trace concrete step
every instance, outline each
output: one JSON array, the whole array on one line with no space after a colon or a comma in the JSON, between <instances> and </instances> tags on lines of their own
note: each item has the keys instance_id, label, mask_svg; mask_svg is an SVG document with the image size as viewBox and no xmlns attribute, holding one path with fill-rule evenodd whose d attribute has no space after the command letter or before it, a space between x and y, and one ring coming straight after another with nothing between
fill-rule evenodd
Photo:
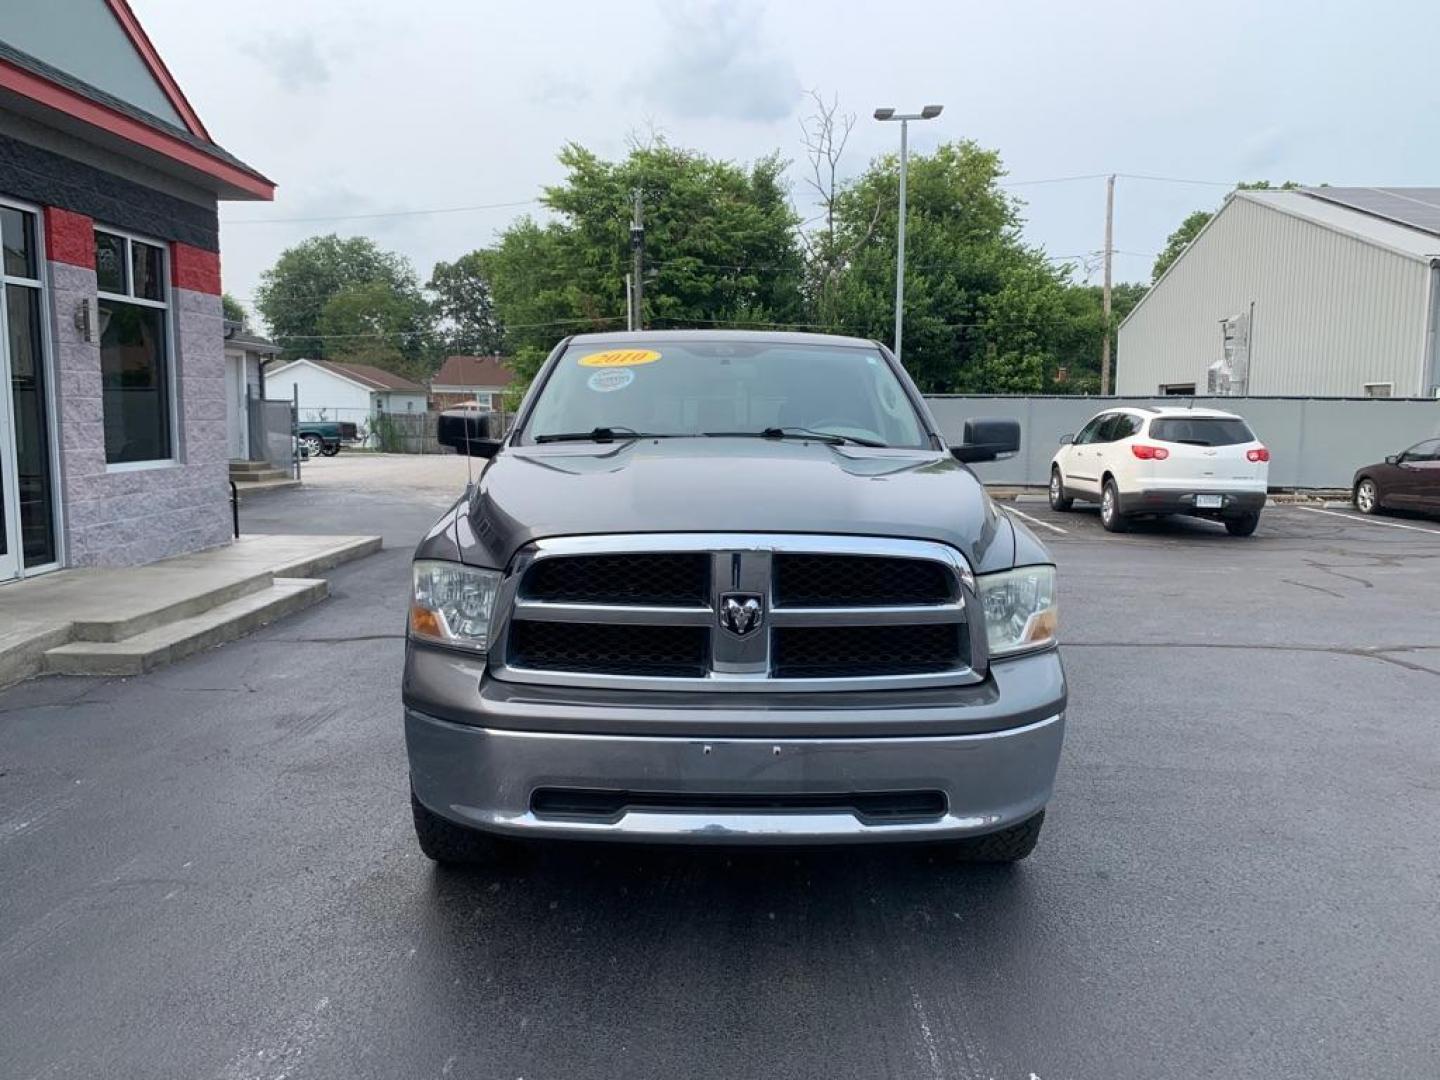
<instances>
[{"instance_id":1,"label":"concrete step","mask_svg":"<svg viewBox=\"0 0 1440 1080\"><path fill-rule=\"evenodd\" d=\"M75 641L44 652L44 670L49 673L85 675L138 675L197 652L236 639L286 615L318 603L328 595L328 583L322 579L276 577L269 586L186 618L170 621L117 641Z\"/></svg>"},{"instance_id":2,"label":"concrete step","mask_svg":"<svg viewBox=\"0 0 1440 1080\"><path fill-rule=\"evenodd\" d=\"M172 602L140 610L133 609L119 613L104 609L95 615L78 617L71 626L70 640L85 642L118 642L133 638L149 630L200 615L236 600L268 590L277 574L269 569L227 579L216 574L217 583L198 582ZM293 577L305 576L299 573L286 575Z\"/></svg>"},{"instance_id":3,"label":"concrete step","mask_svg":"<svg viewBox=\"0 0 1440 1080\"><path fill-rule=\"evenodd\" d=\"M270 571L278 577L309 578L347 562L367 556L381 550L383 539L379 536L337 536L323 538L329 542L322 548L317 549L315 542L319 537L299 537L295 539L309 541L304 552L286 554L276 544L272 549L274 553ZM284 538L259 536L252 539L277 541Z\"/></svg>"},{"instance_id":4,"label":"concrete step","mask_svg":"<svg viewBox=\"0 0 1440 1080\"><path fill-rule=\"evenodd\" d=\"M244 468L232 463L229 469L229 478L237 482L248 482L288 478L289 474L285 470L276 468L265 463L248 463Z\"/></svg>"},{"instance_id":5,"label":"concrete step","mask_svg":"<svg viewBox=\"0 0 1440 1080\"><path fill-rule=\"evenodd\" d=\"M237 493L243 499L248 494L295 488L301 487L301 481L283 475L279 478L259 480L236 480Z\"/></svg>"}]
</instances>

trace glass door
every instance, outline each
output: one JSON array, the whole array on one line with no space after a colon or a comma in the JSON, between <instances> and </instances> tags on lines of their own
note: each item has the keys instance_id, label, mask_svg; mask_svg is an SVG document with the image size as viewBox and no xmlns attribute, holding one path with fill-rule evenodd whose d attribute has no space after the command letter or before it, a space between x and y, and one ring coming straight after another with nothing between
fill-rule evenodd
<instances>
[{"instance_id":1,"label":"glass door","mask_svg":"<svg viewBox=\"0 0 1440 1080\"><path fill-rule=\"evenodd\" d=\"M15 491L13 463L13 442L9 417L8 401L0 400L0 583L17 576L19 567L17 530L13 527L17 517L13 496Z\"/></svg>"},{"instance_id":2,"label":"glass door","mask_svg":"<svg viewBox=\"0 0 1440 1080\"><path fill-rule=\"evenodd\" d=\"M3 260L0 275L0 389L4 390L0 404L0 580L55 565L59 557L55 524L55 492L43 323L43 297L35 213L0 203L0 234L3 238Z\"/></svg>"}]
</instances>

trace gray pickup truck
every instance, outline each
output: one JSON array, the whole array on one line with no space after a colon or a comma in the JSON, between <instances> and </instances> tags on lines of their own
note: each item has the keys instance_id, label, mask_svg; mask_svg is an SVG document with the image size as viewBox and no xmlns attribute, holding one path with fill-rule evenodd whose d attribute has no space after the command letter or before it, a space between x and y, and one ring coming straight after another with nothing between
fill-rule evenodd
<instances>
[{"instance_id":1,"label":"gray pickup truck","mask_svg":"<svg viewBox=\"0 0 1440 1080\"><path fill-rule=\"evenodd\" d=\"M680 331L572 336L550 354L503 441L461 423L441 426L441 440L486 462L477 479L416 550L402 692L414 819L422 852L442 864L497 860L525 837L737 844L927 842L963 861L1013 862L1031 853L1039 834L1061 752L1067 689L1056 642L1055 571L1047 551L1028 530L997 509L967 465L1018 451L1019 427L1011 420L969 420L962 445L947 447L915 386L883 345L853 338L784 333Z\"/></svg>"}]
</instances>

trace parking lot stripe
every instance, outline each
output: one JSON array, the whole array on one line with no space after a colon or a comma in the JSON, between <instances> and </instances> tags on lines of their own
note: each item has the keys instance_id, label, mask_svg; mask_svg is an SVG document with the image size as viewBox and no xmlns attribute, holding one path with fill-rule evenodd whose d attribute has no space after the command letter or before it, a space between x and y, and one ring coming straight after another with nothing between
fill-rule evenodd
<instances>
[{"instance_id":1,"label":"parking lot stripe","mask_svg":"<svg viewBox=\"0 0 1440 1080\"><path fill-rule=\"evenodd\" d=\"M1068 535L1068 530L1041 520L1012 507L1005 507L1006 512L1018 516L1027 522L1044 528L1063 535Z\"/></svg>"},{"instance_id":2,"label":"parking lot stripe","mask_svg":"<svg viewBox=\"0 0 1440 1080\"><path fill-rule=\"evenodd\" d=\"M1377 520L1365 516L1311 507L1295 506L1294 509L1341 518L1363 524L1424 532L1433 535L1440 535L1440 530L1426 528L1394 522Z\"/></svg>"}]
</instances>

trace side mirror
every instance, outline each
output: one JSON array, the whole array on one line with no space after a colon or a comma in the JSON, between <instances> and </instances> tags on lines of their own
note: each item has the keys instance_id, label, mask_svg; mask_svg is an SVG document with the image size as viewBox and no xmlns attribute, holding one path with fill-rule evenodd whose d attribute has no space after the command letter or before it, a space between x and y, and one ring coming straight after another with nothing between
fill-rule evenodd
<instances>
[{"instance_id":1,"label":"side mirror","mask_svg":"<svg viewBox=\"0 0 1440 1080\"><path fill-rule=\"evenodd\" d=\"M963 429L963 443L950 448L952 455L961 462L972 463L992 461L1018 453L1020 446L1020 424L1014 419L987 418L966 420Z\"/></svg>"},{"instance_id":2,"label":"side mirror","mask_svg":"<svg viewBox=\"0 0 1440 1080\"><path fill-rule=\"evenodd\" d=\"M491 437L492 412L463 407L442 411L437 420L436 440L442 445L453 448L456 452L479 458L493 458L501 446L501 441Z\"/></svg>"},{"instance_id":3,"label":"side mirror","mask_svg":"<svg viewBox=\"0 0 1440 1080\"><path fill-rule=\"evenodd\" d=\"M1392 455L1394 454L1386 456L1385 461L1386 465L1396 465L1400 463L1403 455Z\"/></svg>"},{"instance_id":4,"label":"side mirror","mask_svg":"<svg viewBox=\"0 0 1440 1080\"><path fill-rule=\"evenodd\" d=\"M1060 437L1059 444L1062 445L1069 445L1074 443L1074 434L1065 434Z\"/></svg>"}]
</instances>

